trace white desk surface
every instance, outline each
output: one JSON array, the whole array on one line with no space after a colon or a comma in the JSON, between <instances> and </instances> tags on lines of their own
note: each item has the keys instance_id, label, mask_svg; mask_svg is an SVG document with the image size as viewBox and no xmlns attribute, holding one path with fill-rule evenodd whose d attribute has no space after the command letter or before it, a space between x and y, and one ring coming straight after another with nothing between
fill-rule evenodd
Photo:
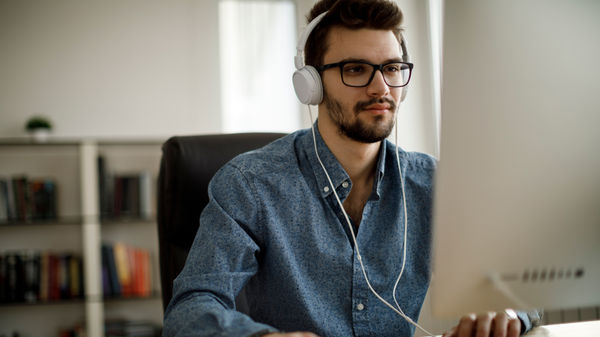
<instances>
[{"instance_id":1,"label":"white desk surface","mask_svg":"<svg viewBox=\"0 0 600 337\"><path fill-rule=\"evenodd\" d=\"M550 325L541 326L531 330L526 336L529 337L600 337L600 320L596 321L592 321L571 323Z\"/></svg>"}]
</instances>

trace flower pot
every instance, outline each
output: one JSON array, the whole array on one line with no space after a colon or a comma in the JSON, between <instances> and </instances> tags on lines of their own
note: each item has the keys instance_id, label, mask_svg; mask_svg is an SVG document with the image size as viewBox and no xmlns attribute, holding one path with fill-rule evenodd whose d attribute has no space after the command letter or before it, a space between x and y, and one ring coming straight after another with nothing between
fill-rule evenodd
<instances>
[{"instance_id":1,"label":"flower pot","mask_svg":"<svg viewBox=\"0 0 600 337\"><path fill-rule=\"evenodd\" d=\"M44 128L37 128L39 129L34 129L30 131L31 136L33 141L39 143L43 143L47 142L49 137L50 131L50 129Z\"/></svg>"}]
</instances>

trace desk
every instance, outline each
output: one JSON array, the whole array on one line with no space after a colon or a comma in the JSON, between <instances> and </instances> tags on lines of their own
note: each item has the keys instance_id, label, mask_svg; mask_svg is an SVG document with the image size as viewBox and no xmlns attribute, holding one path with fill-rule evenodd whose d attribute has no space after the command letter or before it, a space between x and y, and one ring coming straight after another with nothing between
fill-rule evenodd
<instances>
[{"instance_id":1,"label":"desk","mask_svg":"<svg viewBox=\"0 0 600 337\"><path fill-rule=\"evenodd\" d=\"M594 321L570 323L540 326L532 330L524 336L530 337L596 337L600 336L600 320Z\"/></svg>"}]
</instances>

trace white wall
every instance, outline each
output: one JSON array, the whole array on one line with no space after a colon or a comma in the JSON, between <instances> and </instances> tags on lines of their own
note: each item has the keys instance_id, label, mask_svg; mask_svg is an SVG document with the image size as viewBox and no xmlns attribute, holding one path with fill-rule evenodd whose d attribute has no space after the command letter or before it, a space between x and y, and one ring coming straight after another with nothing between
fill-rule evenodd
<instances>
[{"instance_id":1,"label":"white wall","mask_svg":"<svg viewBox=\"0 0 600 337\"><path fill-rule=\"evenodd\" d=\"M205 1L184 0L162 1L120 1L84 2L74 0L42 1L2 0L0 7L0 136L21 136L26 119L33 114L49 115L55 126L54 135L73 137L88 136L111 137L142 136L146 137L171 135L177 133L196 133L219 132L221 123L220 114L217 0Z\"/></svg>"}]
</instances>

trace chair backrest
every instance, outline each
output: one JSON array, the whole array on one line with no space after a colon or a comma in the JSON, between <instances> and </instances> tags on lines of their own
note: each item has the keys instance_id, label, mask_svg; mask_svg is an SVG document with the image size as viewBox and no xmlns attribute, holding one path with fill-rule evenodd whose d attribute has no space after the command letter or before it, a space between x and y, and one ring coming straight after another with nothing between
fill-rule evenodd
<instances>
[{"instance_id":1,"label":"chair backrest","mask_svg":"<svg viewBox=\"0 0 600 337\"><path fill-rule=\"evenodd\" d=\"M158 185L158 199L157 212L160 270L162 292L163 310L167 307L172 295L172 282L182 269L199 225L200 213L208 202L208 183L219 168L238 154L261 147L284 135L280 133L240 133L236 134L186 136L172 137L163 144Z\"/></svg>"}]
</instances>

